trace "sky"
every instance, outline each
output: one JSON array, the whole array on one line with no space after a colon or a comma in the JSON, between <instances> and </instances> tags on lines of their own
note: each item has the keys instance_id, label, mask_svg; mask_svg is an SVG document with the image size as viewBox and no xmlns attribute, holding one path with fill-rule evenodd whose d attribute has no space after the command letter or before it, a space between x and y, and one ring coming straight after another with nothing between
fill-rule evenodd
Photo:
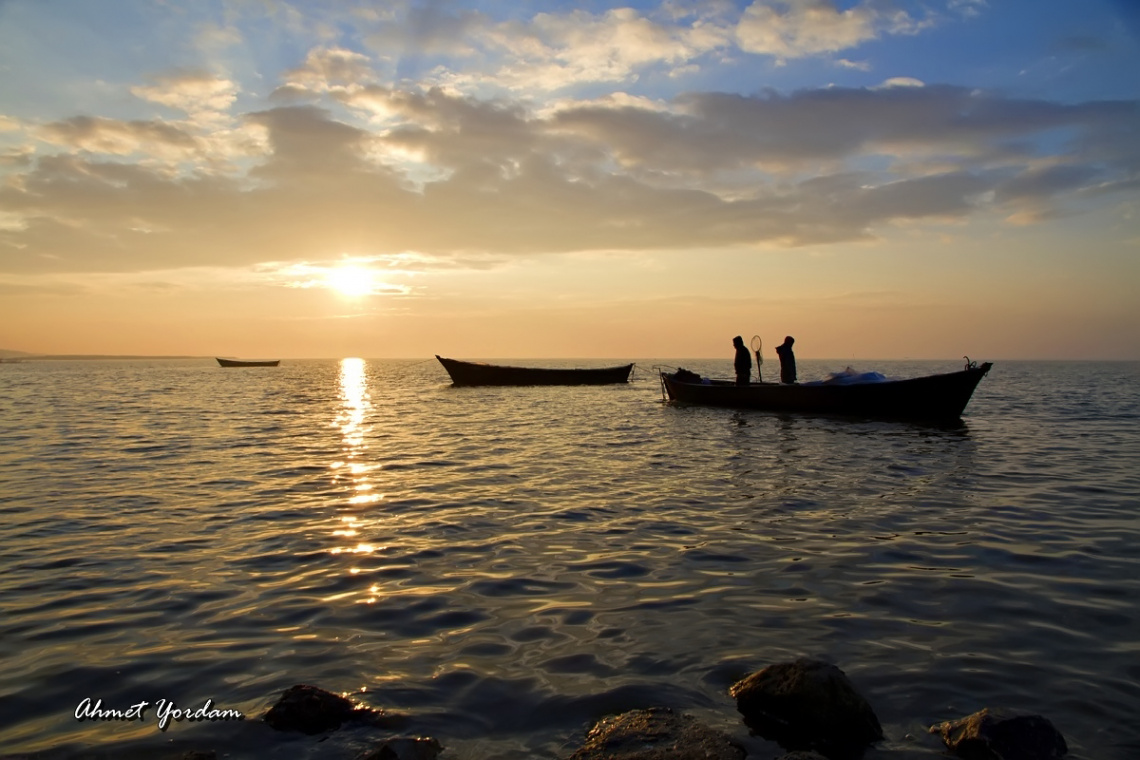
<instances>
[{"instance_id":1,"label":"sky","mask_svg":"<svg viewBox=\"0 0 1140 760\"><path fill-rule=\"evenodd\" d=\"M801 359L1140 359L1140 3L1129 0L778 0L686 2L286 2L282 0L0 0L0 349L45 353L189 355L288 358L732 357L731 337L759 335L767 349L793 334Z\"/></svg>"}]
</instances>

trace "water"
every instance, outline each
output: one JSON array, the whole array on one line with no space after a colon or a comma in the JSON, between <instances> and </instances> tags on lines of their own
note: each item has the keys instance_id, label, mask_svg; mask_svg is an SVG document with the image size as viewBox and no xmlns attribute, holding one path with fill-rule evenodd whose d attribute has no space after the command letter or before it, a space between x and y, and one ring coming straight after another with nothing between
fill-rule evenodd
<instances>
[{"instance_id":1,"label":"water","mask_svg":"<svg viewBox=\"0 0 1140 760\"><path fill-rule=\"evenodd\" d=\"M974 396L961 427L941 428L662 405L652 361L642 361L628 387L456 389L434 361L287 361L277 369L223 370L206 361L29 362L0 366L0 748L55 758L95 749L119 756L174 747L214 748L232 758L351 758L377 733L351 726L320 739L274 732L257 719L290 684L311 683L408 716L407 732L437 736L451 757L478 760L562 757L580 743L589 724L609 712L663 704L690 713L737 738L760 760L781 756L778 746L748 734L725 691L734 680L767 664L805 655L826 658L843 668L873 705L888 735L868 760L941 749L925 726L1000 704L1045 715L1061 730L1077 760L1132 760L1140 754L1140 374L1140 363L997 363ZM74 712L85 697L122 710L142 700L239 710L247 721L172 722L162 733L153 710L141 721L76 721ZM959 369L960 362L880 363L856 368L908 376ZM834 362L800 361L803 381L844 367ZM730 377L729 359L684 363L689 369Z\"/></svg>"}]
</instances>

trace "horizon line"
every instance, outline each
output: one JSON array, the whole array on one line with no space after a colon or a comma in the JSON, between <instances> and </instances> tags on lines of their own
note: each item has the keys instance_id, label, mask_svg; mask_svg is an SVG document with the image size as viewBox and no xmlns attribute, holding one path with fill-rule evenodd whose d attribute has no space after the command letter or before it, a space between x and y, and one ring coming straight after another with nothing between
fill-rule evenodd
<instances>
[{"instance_id":1,"label":"horizon line","mask_svg":"<svg viewBox=\"0 0 1140 760\"><path fill-rule=\"evenodd\" d=\"M24 352L0 350L0 362L11 363L10 360L27 361L80 360L217 360L218 355L84 354L36 354ZM559 361L578 360L601 361L656 361L673 360L696 361L733 361L731 356L642 357L633 359L610 356L568 356L526 357L488 356L484 357L467 357L468 360L482 361L493 360L527 361ZM800 357L799 361L865 362L870 361L960 361L966 357ZM376 361L430 361L436 358L434 354L427 357L370 357L366 356L278 357L279 361L339 361L352 358ZM1045 361L1066 362L1139 362L1140 358L1071 358L1070 357L999 358L970 361L1035 362ZM244 360L267 360L267 357L241 357L226 355L219 357Z\"/></svg>"}]
</instances>

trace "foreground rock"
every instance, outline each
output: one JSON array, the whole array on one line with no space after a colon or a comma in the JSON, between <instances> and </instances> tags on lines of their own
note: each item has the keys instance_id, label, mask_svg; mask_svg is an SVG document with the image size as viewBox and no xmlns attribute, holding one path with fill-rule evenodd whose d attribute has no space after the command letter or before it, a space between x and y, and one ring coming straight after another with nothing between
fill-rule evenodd
<instances>
[{"instance_id":1,"label":"foreground rock","mask_svg":"<svg viewBox=\"0 0 1140 760\"><path fill-rule=\"evenodd\" d=\"M705 726L692 717L678 714L668 708L652 708L645 710L635 710L601 720L588 732L585 743L568 760L742 760L746 754L745 750L726 736Z\"/></svg>"},{"instance_id":2,"label":"foreground rock","mask_svg":"<svg viewBox=\"0 0 1140 760\"><path fill-rule=\"evenodd\" d=\"M385 740L377 747L360 756L358 760L436 760L443 747L436 739L428 737L394 737Z\"/></svg>"},{"instance_id":3,"label":"foreground rock","mask_svg":"<svg viewBox=\"0 0 1140 760\"><path fill-rule=\"evenodd\" d=\"M998 709L992 711L987 708L961 719L932 726L930 732L939 735L952 753L970 760L1054 760L1067 754L1067 745L1063 737L1045 717Z\"/></svg>"},{"instance_id":4,"label":"foreground rock","mask_svg":"<svg viewBox=\"0 0 1140 760\"><path fill-rule=\"evenodd\" d=\"M397 728L402 722L400 716L390 716L379 711L356 704L344 697L310 685L298 684L286 690L264 717L264 721L276 730L285 731L297 731L311 735L333 730L350 721L361 722L383 728Z\"/></svg>"},{"instance_id":5,"label":"foreground rock","mask_svg":"<svg viewBox=\"0 0 1140 760\"><path fill-rule=\"evenodd\" d=\"M883 738L881 726L872 708L838 667L822 661L802 658L794 662L772 665L748 676L731 687L730 691L745 722L754 732L790 750L818 750L828 756L856 755L869 744Z\"/></svg>"}]
</instances>

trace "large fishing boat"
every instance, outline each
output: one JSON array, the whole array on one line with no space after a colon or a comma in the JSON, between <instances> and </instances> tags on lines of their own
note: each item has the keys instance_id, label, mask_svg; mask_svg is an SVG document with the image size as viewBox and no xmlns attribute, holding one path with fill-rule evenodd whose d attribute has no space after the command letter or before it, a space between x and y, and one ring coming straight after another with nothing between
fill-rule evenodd
<instances>
[{"instance_id":1,"label":"large fishing boat","mask_svg":"<svg viewBox=\"0 0 1140 760\"><path fill-rule=\"evenodd\" d=\"M964 370L907 379L870 382L838 382L822 381L797 384L757 383L738 385L731 381L707 379L683 369L670 373L661 371L660 376L664 392L670 400L678 403L761 410L774 412L834 415L871 418L945 422L959 420L976 387L993 365L988 362L979 365L968 361Z\"/></svg>"}]
</instances>

